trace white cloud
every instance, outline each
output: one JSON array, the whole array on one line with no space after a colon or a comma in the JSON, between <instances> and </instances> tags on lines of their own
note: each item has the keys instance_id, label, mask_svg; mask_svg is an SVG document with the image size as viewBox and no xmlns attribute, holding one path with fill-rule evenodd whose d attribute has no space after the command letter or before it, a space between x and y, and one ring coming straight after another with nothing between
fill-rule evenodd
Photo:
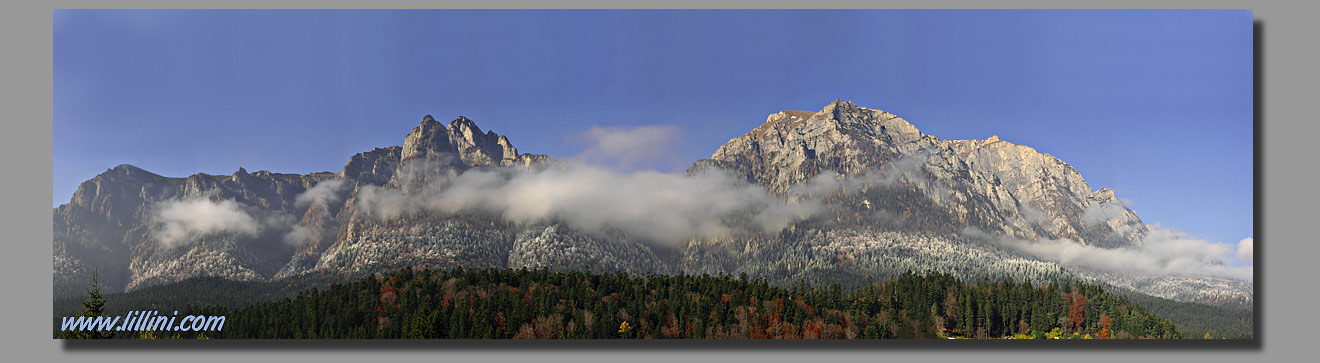
<instances>
[{"instance_id":1,"label":"white cloud","mask_svg":"<svg viewBox=\"0 0 1320 363\"><path fill-rule=\"evenodd\" d=\"M359 207L376 217L386 219L422 210L452 213L474 210L485 210L499 213L507 220L524 223L532 222L557 221L585 231L599 231L616 228L642 240L673 243L696 237L726 236L734 228L725 219L745 217L755 230L776 231L795 220L807 217L821 209L819 202L787 203L760 186L749 184L720 171L691 176L651 171L624 173L576 163L567 163L532 171L510 168L472 169L456 176L435 182L412 194L404 194L396 189L367 187L359 192Z\"/></svg>"},{"instance_id":2,"label":"white cloud","mask_svg":"<svg viewBox=\"0 0 1320 363\"><path fill-rule=\"evenodd\" d=\"M1128 210L1124 202L1106 202L1087 206L1084 210L1082 217L1082 221L1089 225L1096 225L1105 223L1108 221L1121 218Z\"/></svg>"},{"instance_id":3,"label":"white cloud","mask_svg":"<svg viewBox=\"0 0 1320 363\"><path fill-rule=\"evenodd\" d=\"M602 127L594 126L575 138L587 144L586 148L571 159L621 170L649 169L665 170L682 161L674 150L680 139L680 128L670 125L647 125L632 127Z\"/></svg>"},{"instance_id":4,"label":"white cloud","mask_svg":"<svg viewBox=\"0 0 1320 363\"><path fill-rule=\"evenodd\" d=\"M1239 241L1237 245L1235 257L1240 261L1250 264L1254 262L1254 237L1249 237Z\"/></svg>"},{"instance_id":5,"label":"white cloud","mask_svg":"<svg viewBox=\"0 0 1320 363\"><path fill-rule=\"evenodd\" d=\"M1030 223L1040 226L1049 226L1053 220L1049 216L1039 209L1023 204L1020 208L1020 212L1024 219Z\"/></svg>"},{"instance_id":6,"label":"white cloud","mask_svg":"<svg viewBox=\"0 0 1320 363\"><path fill-rule=\"evenodd\" d=\"M1047 261L1056 262L1065 266L1092 269L1111 273L1134 276L1171 275L1197 275L1252 280L1253 274L1250 266L1228 266L1222 263L1234 253L1231 244L1209 242L1204 240L1189 238L1182 233L1152 225L1141 245L1117 248L1104 248L1083 245L1069 239L1028 241L1004 237L993 237L976 230L965 230L964 234L974 238L983 239L1003 247Z\"/></svg>"},{"instance_id":7,"label":"white cloud","mask_svg":"<svg viewBox=\"0 0 1320 363\"><path fill-rule=\"evenodd\" d=\"M339 193L345 185L344 180L340 179L332 179L319 182L311 188L300 194L295 199L295 205L299 206L316 205L325 208L330 203L339 201Z\"/></svg>"},{"instance_id":8,"label":"white cloud","mask_svg":"<svg viewBox=\"0 0 1320 363\"><path fill-rule=\"evenodd\" d=\"M197 236L213 233L233 233L250 237L255 236L261 231L262 226L233 200L212 201L207 197L193 199L165 201L158 205L153 220L154 229L152 233L160 243L170 246L177 246Z\"/></svg>"},{"instance_id":9,"label":"white cloud","mask_svg":"<svg viewBox=\"0 0 1320 363\"><path fill-rule=\"evenodd\" d=\"M315 241L316 235L312 229L306 226L298 224L300 225L292 225L291 229L283 237L283 242L294 247L301 247Z\"/></svg>"},{"instance_id":10,"label":"white cloud","mask_svg":"<svg viewBox=\"0 0 1320 363\"><path fill-rule=\"evenodd\" d=\"M295 204L300 207L311 205L319 207L323 212L328 212L329 205L340 201L340 195L347 185L343 179L332 179L319 182L315 185L296 197ZM287 226L288 230L282 235L282 241L286 244L296 248L304 247L317 241L327 232L321 227L314 227L299 223L291 219L285 223L278 224L282 227ZM332 218L328 213L320 213L315 215L320 218L322 223Z\"/></svg>"},{"instance_id":11,"label":"white cloud","mask_svg":"<svg viewBox=\"0 0 1320 363\"><path fill-rule=\"evenodd\" d=\"M372 216L381 219L392 219L407 212L413 211L421 207L416 200L395 189L384 188L372 185L367 185L360 188L357 197L356 207Z\"/></svg>"},{"instance_id":12,"label":"white cloud","mask_svg":"<svg viewBox=\"0 0 1320 363\"><path fill-rule=\"evenodd\" d=\"M831 170L825 170L803 183L796 184L790 187L790 194L819 197L832 192L852 193L871 186L888 186L900 181L923 184L924 188L942 195L948 194L947 189L939 186L930 184L926 177L921 174L922 167L932 152L923 150L885 163L874 169L869 170L862 174L846 176Z\"/></svg>"}]
</instances>

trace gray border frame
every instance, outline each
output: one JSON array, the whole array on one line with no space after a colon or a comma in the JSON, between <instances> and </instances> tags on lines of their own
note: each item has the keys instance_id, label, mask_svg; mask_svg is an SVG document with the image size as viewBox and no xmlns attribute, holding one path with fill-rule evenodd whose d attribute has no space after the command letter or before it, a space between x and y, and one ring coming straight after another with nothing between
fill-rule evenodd
<instances>
[{"instance_id":1,"label":"gray border frame","mask_svg":"<svg viewBox=\"0 0 1320 363\"><path fill-rule=\"evenodd\" d=\"M1305 265L1318 247L1306 239L1304 223L1315 197L1297 189L1316 174L1307 141L1317 128L1306 116L1316 82L1314 34L1320 34L1311 20L1315 5L1289 1L1119 1L1097 2L1001 1L990 3L971 1L896 1L877 3L856 1L776 2L683 1L635 3L593 1L531 2L438 2L381 0L370 2L235 1L197 4L147 0L118 2L66 1L47 5L27 3L1 11L0 35L8 49L4 71L6 105L10 112L0 134L0 147L9 168L4 179L6 208L0 222L6 232L4 261L7 294L2 310L12 325L0 333L8 358L23 361L56 359L137 360L142 358L199 361L228 361L253 358L328 361L358 361L382 359L477 360L584 360L671 361L688 359L793 361L822 359L1019 361L1023 358L1076 361L1151 360L1237 361L1242 359L1305 360L1314 344L1315 313L1305 310L1317 294ZM1255 163L1257 265L1257 343L1254 348L1226 350L1204 345L1168 349L1147 344L1077 346L1072 344L1007 346L902 344L726 344L700 341L643 343L621 342L502 344L456 341L442 344L299 342L288 341L196 342L181 345L131 344L70 346L48 337L51 233L47 198L51 190L51 10L58 8L669 8L793 8L805 6L828 8L1177 8L1190 7L1253 8L1257 35ZM1266 274L1269 286L1285 287L1266 294Z\"/></svg>"}]
</instances>

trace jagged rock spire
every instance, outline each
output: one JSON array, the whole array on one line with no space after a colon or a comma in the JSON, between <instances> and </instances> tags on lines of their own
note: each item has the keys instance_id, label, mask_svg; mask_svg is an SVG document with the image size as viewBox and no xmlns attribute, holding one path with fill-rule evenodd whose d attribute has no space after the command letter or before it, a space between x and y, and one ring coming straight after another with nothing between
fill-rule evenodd
<instances>
[{"instance_id":1,"label":"jagged rock spire","mask_svg":"<svg viewBox=\"0 0 1320 363\"><path fill-rule=\"evenodd\" d=\"M423 118L422 124L415 128L406 137L400 153L401 162L419 158L431 160L458 167L471 166L504 166L529 163L533 160L543 160L544 156L536 155L522 156L504 135L499 135L492 131L483 132L476 122L464 116L459 116L446 126L442 126L428 115Z\"/></svg>"}]
</instances>

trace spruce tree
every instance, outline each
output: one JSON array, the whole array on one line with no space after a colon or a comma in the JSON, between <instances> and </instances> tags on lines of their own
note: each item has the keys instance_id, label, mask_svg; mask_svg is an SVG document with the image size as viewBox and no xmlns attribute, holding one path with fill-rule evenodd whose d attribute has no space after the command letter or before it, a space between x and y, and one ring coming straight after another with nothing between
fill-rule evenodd
<instances>
[{"instance_id":1,"label":"spruce tree","mask_svg":"<svg viewBox=\"0 0 1320 363\"><path fill-rule=\"evenodd\" d=\"M98 276L94 271L92 288L88 290L88 298L82 302L83 310L80 316L90 320L104 315L104 307L105 301L99 289L99 281ZM61 332L60 339L109 339L113 337L113 331L85 330L69 330Z\"/></svg>"}]
</instances>

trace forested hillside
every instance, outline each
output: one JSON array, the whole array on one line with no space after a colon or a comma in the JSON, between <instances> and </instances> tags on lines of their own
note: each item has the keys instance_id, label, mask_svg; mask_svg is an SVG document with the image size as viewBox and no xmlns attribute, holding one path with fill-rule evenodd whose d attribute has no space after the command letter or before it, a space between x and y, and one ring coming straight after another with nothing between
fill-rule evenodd
<instances>
[{"instance_id":1,"label":"forested hillside","mask_svg":"<svg viewBox=\"0 0 1320 363\"><path fill-rule=\"evenodd\" d=\"M1126 295L1130 300L1148 308L1152 312L1160 316L1174 321L1176 326L1185 336L1197 338L1230 339L1252 339L1254 335L1254 309L1222 307L1196 303L1182 302L1134 293Z\"/></svg>"},{"instance_id":2,"label":"forested hillside","mask_svg":"<svg viewBox=\"0 0 1320 363\"><path fill-rule=\"evenodd\" d=\"M945 273L909 274L870 283L859 289L847 290L837 285L807 290L772 287L765 282L721 276L642 276L530 270L491 269L443 271L403 271L302 293L295 297L236 309L208 308L206 313L229 315L224 331L211 337L234 338L782 338L1001 338L1181 338L1173 323L1120 296L1112 295L1095 286L1080 284L987 282L965 284Z\"/></svg>"}]
</instances>

